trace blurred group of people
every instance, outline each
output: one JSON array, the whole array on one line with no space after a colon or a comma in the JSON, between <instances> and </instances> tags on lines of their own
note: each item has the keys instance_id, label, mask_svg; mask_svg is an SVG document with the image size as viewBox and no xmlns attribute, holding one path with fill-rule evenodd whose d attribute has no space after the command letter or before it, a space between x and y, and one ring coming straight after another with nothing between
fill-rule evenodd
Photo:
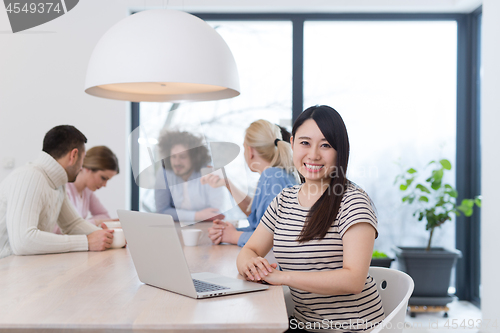
<instances>
[{"instance_id":1,"label":"blurred group of people","mask_svg":"<svg viewBox=\"0 0 500 333\"><path fill-rule=\"evenodd\" d=\"M87 137L73 126L61 124L45 134L42 151L37 160L16 170L5 179L0 186L1 203L0 210L0 241L0 258L13 254L32 254L101 249L109 248L113 237L113 230L107 230L105 222L116 221L94 193L120 172L118 158L107 146L96 146L86 150ZM246 161L251 170L261 174L256 193L263 193L252 197L235 187L231 181L222 179L213 173L201 178L201 169L211 166L211 156L201 137L185 131L167 130L160 135L158 149L163 158L161 170L157 173L155 196L156 213L170 214L176 221L190 222L213 221L214 225L210 232L210 237L214 243L227 242L243 246L258 223L265 209L272 199L282 188L297 183L292 173L278 173L279 169L291 170L291 154L288 141L290 134L283 128L264 120L260 120L251 124L246 132L244 142ZM231 208L230 195L234 196L239 206L249 219L249 227L237 231L231 223L223 222L225 212ZM60 238L45 233L67 236ZM282 140L282 132L287 141ZM87 247L83 235L87 238Z\"/></svg>"}]
</instances>

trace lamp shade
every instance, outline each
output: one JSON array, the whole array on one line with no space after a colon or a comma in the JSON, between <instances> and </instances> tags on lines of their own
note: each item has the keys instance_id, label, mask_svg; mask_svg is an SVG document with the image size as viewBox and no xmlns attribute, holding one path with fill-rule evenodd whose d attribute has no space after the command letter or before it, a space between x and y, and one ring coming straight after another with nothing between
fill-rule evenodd
<instances>
[{"instance_id":1,"label":"lamp shade","mask_svg":"<svg viewBox=\"0 0 500 333\"><path fill-rule=\"evenodd\" d=\"M85 90L88 94L105 98L138 102L144 101L159 102L204 101L232 98L239 95L239 76L234 58L228 46L219 34L204 21L190 14L175 10L158 9L140 12L127 17L113 26L101 37L91 56L87 71Z\"/></svg>"}]
</instances>

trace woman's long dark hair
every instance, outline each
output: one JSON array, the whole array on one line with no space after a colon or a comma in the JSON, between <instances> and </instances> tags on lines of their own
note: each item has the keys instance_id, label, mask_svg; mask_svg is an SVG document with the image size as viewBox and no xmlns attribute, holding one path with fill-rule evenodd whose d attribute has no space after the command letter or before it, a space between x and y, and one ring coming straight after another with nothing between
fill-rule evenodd
<instances>
[{"instance_id":1,"label":"woman's long dark hair","mask_svg":"<svg viewBox=\"0 0 500 333\"><path fill-rule=\"evenodd\" d=\"M329 185L327 189L311 208L308 214L303 228L297 240L302 243L315 239L323 239L337 216L340 206L347 184L346 174L347 170L349 155L349 141L347 131L343 120L338 112L334 109L325 105L311 107L302 112L296 120L293 126L292 135L295 139L296 132L305 121L309 119L313 119L328 142L337 152L337 158L335 168L330 174L331 178Z\"/></svg>"}]
</instances>

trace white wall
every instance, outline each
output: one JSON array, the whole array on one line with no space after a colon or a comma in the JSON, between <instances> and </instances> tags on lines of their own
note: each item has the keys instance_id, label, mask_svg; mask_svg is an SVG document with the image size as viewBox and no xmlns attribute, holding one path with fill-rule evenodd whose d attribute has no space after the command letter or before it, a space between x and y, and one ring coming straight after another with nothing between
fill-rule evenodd
<instances>
[{"instance_id":1,"label":"white wall","mask_svg":"<svg viewBox=\"0 0 500 333\"><path fill-rule=\"evenodd\" d=\"M483 0L482 49L482 90L481 101L482 105L481 112L482 170L482 189L483 201L481 223L481 250L482 305L483 320L487 319L494 320L500 325L500 290L498 286L498 278L500 274L500 262L498 256L500 252L500 244L498 240L500 233L500 220L497 207L500 196L500 179L498 175L500 162L500 132L498 128L500 121L500 47L499 39L500 33L500 0ZM481 332L498 332L498 328L490 327Z\"/></svg>"},{"instance_id":2,"label":"white wall","mask_svg":"<svg viewBox=\"0 0 500 333\"><path fill-rule=\"evenodd\" d=\"M4 178L12 169L4 169L4 160L13 158L17 167L35 158L41 149L44 135L53 126L64 124L74 125L88 137L87 148L97 145L107 145L117 154L122 172L109 182L107 187L96 192L112 215L116 215L116 208L128 208L129 196L125 195L128 182L127 171L130 165L126 158L125 140L128 133L129 103L103 99L90 96L83 92L87 63L94 46L102 34L113 24L128 15L126 1L92 1L86 0L81 2L71 11L57 19L26 32L12 34L6 13L2 8L0 12L0 179Z\"/></svg>"}]
</instances>

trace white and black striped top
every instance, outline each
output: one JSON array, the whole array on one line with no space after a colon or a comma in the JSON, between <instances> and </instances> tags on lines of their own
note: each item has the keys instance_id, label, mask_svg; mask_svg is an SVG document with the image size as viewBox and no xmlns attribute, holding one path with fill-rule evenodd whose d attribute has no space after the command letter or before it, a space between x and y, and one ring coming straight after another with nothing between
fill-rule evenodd
<instances>
[{"instance_id":1,"label":"white and black striped top","mask_svg":"<svg viewBox=\"0 0 500 333\"><path fill-rule=\"evenodd\" d=\"M284 189L270 204L261 221L274 235L274 244L273 251L276 258L283 271L305 271L309 272L339 269L343 267L343 251L342 238L348 228L357 223L370 223L377 231L377 220L368 195L361 189L353 184L349 183L341 202L338 215L324 238L320 240L313 240L299 244L297 239L303 227L309 208L302 207L298 200L298 195L301 185ZM334 330L340 332L357 332L364 331L365 325L345 326L349 324L365 322L373 325L380 322L384 318L384 314L381 299L378 293L374 279L368 274L363 291L359 294L339 295L332 296L316 294L296 289L290 288L295 307L294 316L299 320L305 323L320 322L334 322L350 328Z\"/></svg>"}]
</instances>

